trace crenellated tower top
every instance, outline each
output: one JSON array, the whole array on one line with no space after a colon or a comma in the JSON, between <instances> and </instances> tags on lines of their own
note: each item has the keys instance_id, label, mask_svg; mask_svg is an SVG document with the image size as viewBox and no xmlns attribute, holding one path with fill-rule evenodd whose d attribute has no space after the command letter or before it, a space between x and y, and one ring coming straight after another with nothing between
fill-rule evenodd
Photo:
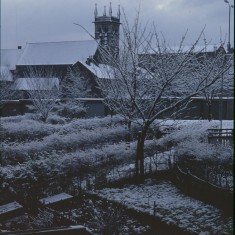
<instances>
[{"instance_id":1,"label":"crenellated tower top","mask_svg":"<svg viewBox=\"0 0 235 235\"><path fill-rule=\"evenodd\" d=\"M111 1L109 5L108 15L107 16L106 10L106 6L104 6L103 15L99 16L98 13L97 4L95 4L94 17L95 18L93 23L95 24L95 39L99 40L101 46L110 52L113 53L114 58L117 57L119 49L119 38L120 18L120 5L118 6L117 17L113 16L112 7Z\"/></svg>"}]
</instances>

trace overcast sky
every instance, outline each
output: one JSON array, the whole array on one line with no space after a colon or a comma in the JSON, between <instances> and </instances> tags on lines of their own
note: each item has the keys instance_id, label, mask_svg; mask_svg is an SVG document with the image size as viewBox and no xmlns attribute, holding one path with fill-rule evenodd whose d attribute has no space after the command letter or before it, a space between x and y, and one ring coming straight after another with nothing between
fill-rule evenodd
<instances>
[{"instance_id":1,"label":"overcast sky","mask_svg":"<svg viewBox=\"0 0 235 235\"><path fill-rule=\"evenodd\" d=\"M17 48L18 45L25 46L26 42L40 42L69 41L90 39L86 32L79 27L73 24L74 22L83 25L90 33L94 35L94 25L92 22L94 19L94 8L96 2L98 7L98 15L102 15L105 4L108 9L110 0L1 0L1 49ZM112 0L112 9L115 16L119 5L124 9L128 18L131 22L140 6L141 18L143 22L155 22L159 31L163 33L167 41L172 45L176 46L184 33L189 29L186 44L192 44L196 39L203 27L206 25L205 35L207 39L212 44L218 44L221 40L227 42L228 38L229 6L222 0ZM234 45L234 9L231 9L231 44ZM235 0L229 0L232 6Z\"/></svg>"}]
</instances>

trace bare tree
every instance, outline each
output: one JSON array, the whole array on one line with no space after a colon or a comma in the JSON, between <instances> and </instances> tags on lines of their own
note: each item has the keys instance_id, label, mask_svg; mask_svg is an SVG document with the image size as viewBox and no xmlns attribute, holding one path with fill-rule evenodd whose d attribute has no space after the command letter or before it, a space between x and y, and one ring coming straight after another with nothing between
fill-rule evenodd
<instances>
[{"instance_id":1,"label":"bare tree","mask_svg":"<svg viewBox=\"0 0 235 235\"><path fill-rule=\"evenodd\" d=\"M27 92L34 106L40 114L42 118L42 119L45 123L47 119L49 114L55 106L57 100L60 96L59 80L58 76L56 76L52 68L43 69L45 68L39 68L31 66L32 67L28 67L26 72L25 73L25 77L27 78L22 78L23 85L24 85Z\"/></svg>"},{"instance_id":2,"label":"bare tree","mask_svg":"<svg viewBox=\"0 0 235 235\"><path fill-rule=\"evenodd\" d=\"M168 46L164 37L159 35L155 25L147 32L145 27L141 27L139 12L131 28L124 13L124 21L122 26L123 32L123 38L121 42L118 59L114 60L108 52L100 46L101 54L106 63L100 66L104 71L106 79L96 79L103 94L105 104L113 111L123 116L129 123L134 122L138 123L141 128L138 138L137 154L136 161L136 173L142 180L144 175L144 146L147 133L151 124L157 119L175 116L186 109L192 97L201 96L205 90L217 82L229 67L230 63L228 57L225 61L225 55L219 52L210 57L205 58L204 47L200 51L194 50L203 36L203 30L193 45L189 47L184 46L186 33L182 38L177 48L173 48Z\"/></svg>"},{"instance_id":3,"label":"bare tree","mask_svg":"<svg viewBox=\"0 0 235 235\"><path fill-rule=\"evenodd\" d=\"M12 76L9 70L7 69L2 69L1 67L0 88L0 106L2 106L6 101L7 100L13 97L14 97L14 93L15 93L13 89L12 88L13 81L10 80L12 80Z\"/></svg>"},{"instance_id":4,"label":"bare tree","mask_svg":"<svg viewBox=\"0 0 235 235\"><path fill-rule=\"evenodd\" d=\"M232 60L230 60L231 55L225 55L225 51L221 45L220 47L213 52L207 53L203 53L203 64L210 63L210 57L216 57L219 52L224 57L218 62L225 64L225 67L229 65L229 63L231 63L229 69L224 71L224 73L221 73L220 78L216 80L215 81L214 83L209 86L206 86L202 93L203 96L206 102L208 109L208 120L211 121L212 119L212 105L213 101L216 97L222 99L222 97L226 97L233 96L233 76L234 76ZM207 85L207 83L210 83L210 79L205 78L205 85ZM204 47L206 51L208 45L205 43Z\"/></svg>"},{"instance_id":5,"label":"bare tree","mask_svg":"<svg viewBox=\"0 0 235 235\"><path fill-rule=\"evenodd\" d=\"M88 96L91 92L91 85L90 85L88 80L86 79L77 66L73 66L75 67L69 67L65 78L62 81L62 85L63 95L67 98L73 99L76 98L83 98Z\"/></svg>"}]
</instances>

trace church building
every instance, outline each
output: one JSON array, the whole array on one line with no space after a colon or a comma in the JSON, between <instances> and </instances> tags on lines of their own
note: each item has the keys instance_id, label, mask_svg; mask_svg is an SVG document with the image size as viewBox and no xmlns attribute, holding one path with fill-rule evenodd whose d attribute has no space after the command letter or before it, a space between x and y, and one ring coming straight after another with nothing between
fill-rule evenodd
<instances>
[{"instance_id":1,"label":"church building","mask_svg":"<svg viewBox=\"0 0 235 235\"><path fill-rule=\"evenodd\" d=\"M33 70L37 71L36 76L48 79L48 76L56 77L61 81L65 78L70 68L77 68L84 78L88 80L91 85L91 92L90 97L95 97L99 96L96 88L95 77L98 76L103 76L99 72L99 67L98 65L105 62L102 58L101 54L104 49L112 53L113 58L117 57L119 46L120 7L119 7L116 16L113 16L111 3L110 3L107 15L105 6L102 15L98 14L97 4L95 5L94 18L94 24L95 28L94 37L89 40L77 41L42 42L36 43L27 43L25 47L13 50L17 52L17 56L9 62L6 58L13 58L7 55L12 55L12 50L4 50L4 53L1 52L1 61L6 63L1 63L1 71L7 71L12 75L10 79L18 84L18 89L20 89L19 82L30 78L36 75L28 72ZM4 79L2 75L0 79ZM9 80L9 75L7 79Z\"/></svg>"}]
</instances>

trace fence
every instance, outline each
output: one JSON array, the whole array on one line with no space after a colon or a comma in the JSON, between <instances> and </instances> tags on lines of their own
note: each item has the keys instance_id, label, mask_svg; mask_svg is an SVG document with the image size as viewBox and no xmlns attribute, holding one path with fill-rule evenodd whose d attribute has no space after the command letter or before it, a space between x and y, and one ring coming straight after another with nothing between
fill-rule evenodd
<instances>
[{"instance_id":1,"label":"fence","mask_svg":"<svg viewBox=\"0 0 235 235\"><path fill-rule=\"evenodd\" d=\"M208 115L208 108L204 99L202 98L193 98L193 100L190 104L187 112L181 114L177 119L207 119ZM22 115L27 111L27 105L32 102L28 99L22 99L18 100L9 100L4 103L0 109L1 116ZM80 101L86 104L87 112L87 117L92 117L97 116L102 117L106 116L111 113L107 106L104 105L101 98L81 98ZM223 98L223 120L234 120L234 102L233 97ZM212 117L215 121L220 119L220 115L218 111L219 109L219 99L212 100Z\"/></svg>"},{"instance_id":2,"label":"fence","mask_svg":"<svg viewBox=\"0 0 235 235\"><path fill-rule=\"evenodd\" d=\"M219 208L224 210L227 213L232 214L233 210L233 191L232 191L228 189L219 187L212 184L193 175L189 172L187 172L183 171L177 164L175 166L173 179L178 187L187 194L205 202L213 205Z\"/></svg>"},{"instance_id":3,"label":"fence","mask_svg":"<svg viewBox=\"0 0 235 235\"><path fill-rule=\"evenodd\" d=\"M233 146L233 143L234 129L208 129L208 142L214 144L221 144L226 146L230 145Z\"/></svg>"}]
</instances>

